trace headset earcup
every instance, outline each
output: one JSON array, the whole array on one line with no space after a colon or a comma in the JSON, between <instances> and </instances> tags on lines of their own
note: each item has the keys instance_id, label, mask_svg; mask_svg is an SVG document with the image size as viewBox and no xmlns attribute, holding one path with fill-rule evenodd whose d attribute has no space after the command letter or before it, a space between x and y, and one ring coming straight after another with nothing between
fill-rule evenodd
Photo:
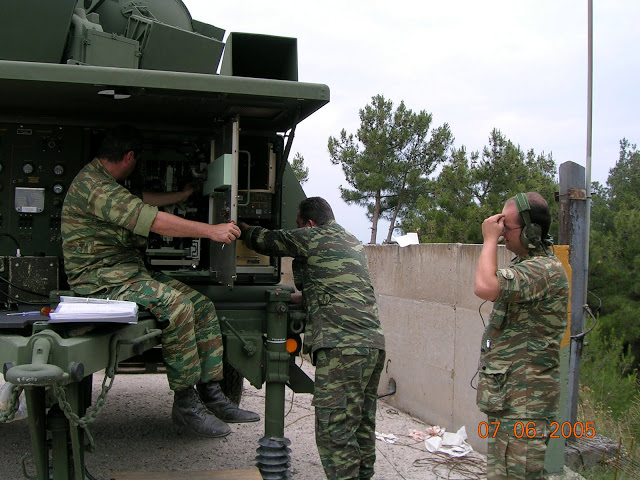
<instances>
[{"instance_id":1,"label":"headset earcup","mask_svg":"<svg viewBox=\"0 0 640 480\"><path fill-rule=\"evenodd\" d=\"M531 248L529 246L530 243L529 240L527 236L527 226L524 226L521 230L520 238L520 242L523 248L527 249Z\"/></svg>"},{"instance_id":2,"label":"headset earcup","mask_svg":"<svg viewBox=\"0 0 640 480\"><path fill-rule=\"evenodd\" d=\"M542 244L541 232L541 228L538 224L534 223L530 223L522 228L521 233L520 240L523 247L528 249L532 249L537 247Z\"/></svg>"},{"instance_id":3,"label":"headset earcup","mask_svg":"<svg viewBox=\"0 0 640 480\"><path fill-rule=\"evenodd\" d=\"M537 224L530 221L530 205L525 193L518 193L514 198L518 211L520 214L524 223L522 230L521 228L520 240L522 247L528 249L534 249L542 245L541 231L542 231L541 227Z\"/></svg>"}]
</instances>

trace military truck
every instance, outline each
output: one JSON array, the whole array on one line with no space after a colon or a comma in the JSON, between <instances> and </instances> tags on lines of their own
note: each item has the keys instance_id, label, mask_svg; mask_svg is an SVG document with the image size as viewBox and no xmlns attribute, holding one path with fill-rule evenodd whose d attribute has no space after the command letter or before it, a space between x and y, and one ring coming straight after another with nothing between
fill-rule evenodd
<instances>
[{"instance_id":1,"label":"military truck","mask_svg":"<svg viewBox=\"0 0 640 480\"><path fill-rule=\"evenodd\" d=\"M202 192L168 208L171 213L193 220L211 223L241 221L270 228L294 228L297 204L305 196L288 162L296 126L330 100L328 86L298 81L297 39L240 32L225 33L221 28L193 19L181 0L0 0L0 360L5 380L14 385L9 409L0 413L0 422L12 419L20 392L25 391L33 458L22 469L36 474L27 478L63 480L90 478L84 464L85 449L93 444L89 426L100 412L119 366L134 359L151 366L150 354L157 352L160 332L155 320L142 312L134 325L99 322L50 323L41 307L54 307L62 295L71 295L64 273L60 233L61 211L67 187L81 167L92 159L105 130L122 123L136 125L145 136L145 152L138 160L138 171L124 185L130 188L164 192L181 190L187 183L198 182ZM266 387L265 434L258 446L257 465L264 479L289 478L289 443L284 434L284 386L310 393L314 385L295 363L306 316L290 302L292 289L281 285L281 259L258 255L237 242L228 246L205 239L171 238L151 234L146 251L149 265L181 280L212 298L219 312L225 347L225 392L239 402L243 377L257 388ZM100 397L91 399L93 373L106 370Z\"/></svg>"}]
</instances>

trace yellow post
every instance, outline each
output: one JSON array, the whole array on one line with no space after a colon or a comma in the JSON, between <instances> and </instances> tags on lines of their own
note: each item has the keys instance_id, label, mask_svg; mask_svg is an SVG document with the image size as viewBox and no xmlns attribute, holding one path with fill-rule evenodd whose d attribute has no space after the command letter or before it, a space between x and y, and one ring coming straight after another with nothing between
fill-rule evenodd
<instances>
[{"instance_id":1,"label":"yellow post","mask_svg":"<svg viewBox=\"0 0 640 480\"><path fill-rule=\"evenodd\" d=\"M568 397L568 380L571 327L571 291L569 297L567 324L567 328L561 342L560 357L560 405L556 420L561 424L565 421L569 421L566 417ZM549 473L559 473L563 472L565 448L565 439L559 434L559 438L554 438L550 439L547 450L546 459L546 468ZM561 245L552 247L556 256L561 262L567 274L570 288L572 283L572 271L569 261L569 251L570 249L568 245Z\"/></svg>"}]
</instances>

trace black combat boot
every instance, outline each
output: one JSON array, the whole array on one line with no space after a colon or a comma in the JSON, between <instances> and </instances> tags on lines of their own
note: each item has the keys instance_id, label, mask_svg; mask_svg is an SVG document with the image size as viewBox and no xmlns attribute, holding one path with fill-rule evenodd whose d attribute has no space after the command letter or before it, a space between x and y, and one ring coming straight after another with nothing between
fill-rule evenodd
<instances>
[{"instance_id":1,"label":"black combat boot","mask_svg":"<svg viewBox=\"0 0 640 480\"><path fill-rule=\"evenodd\" d=\"M229 423L244 423L257 422L260 418L257 413L241 409L232 403L224 394L221 389L219 382L210 382L197 385L197 389L204 405L220 419Z\"/></svg>"},{"instance_id":2,"label":"black combat boot","mask_svg":"<svg viewBox=\"0 0 640 480\"><path fill-rule=\"evenodd\" d=\"M172 419L174 424L179 432L185 429L198 435L209 437L223 437L229 434L231 431L230 427L223 421L219 419L205 407L195 389L191 387L183 390L176 390L174 393L174 401L172 411Z\"/></svg>"}]
</instances>

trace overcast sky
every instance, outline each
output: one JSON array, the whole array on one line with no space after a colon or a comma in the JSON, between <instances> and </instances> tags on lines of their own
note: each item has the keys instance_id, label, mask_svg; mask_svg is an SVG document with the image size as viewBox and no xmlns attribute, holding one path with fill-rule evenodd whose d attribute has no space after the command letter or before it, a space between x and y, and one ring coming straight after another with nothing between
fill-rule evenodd
<instances>
[{"instance_id":1,"label":"overcast sky","mask_svg":"<svg viewBox=\"0 0 640 480\"><path fill-rule=\"evenodd\" d=\"M359 126L359 110L371 102L372 97L380 93L398 105L402 99L411 110L432 112L434 127L448 122L457 146L472 151L483 149L493 128L501 130L505 136L525 150L533 148L536 153L552 153L557 166L570 160L586 167L587 135L587 44L588 33L587 0L411 0L381 1L241 0L229 3L207 0L183 0L194 19L234 32L259 33L298 38L299 81L326 84L331 90L331 102L298 126L291 154L301 152L310 171L310 179L304 186L307 196L324 196L332 205L338 221L365 243L370 239L370 224L361 208L347 205L340 199L339 185L347 186L341 168L330 163L327 147L328 136L337 136L343 128L354 134ZM619 141L623 138L640 144L640 0L595 0L594 5L594 66L592 179L604 183L619 154ZM385 239L388 223L379 226L378 243Z\"/></svg>"}]
</instances>

